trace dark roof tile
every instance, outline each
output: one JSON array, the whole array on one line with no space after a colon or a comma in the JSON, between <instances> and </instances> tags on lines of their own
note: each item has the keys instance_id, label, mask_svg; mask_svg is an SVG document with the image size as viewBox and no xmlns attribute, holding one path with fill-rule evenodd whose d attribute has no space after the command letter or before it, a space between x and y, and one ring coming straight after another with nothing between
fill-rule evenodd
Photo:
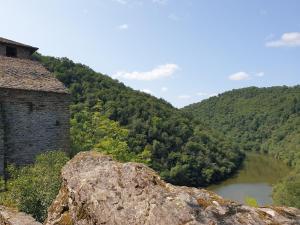
<instances>
[{"instance_id":1,"label":"dark roof tile","mask_svg":"<svg viewBox=\"0 0 300 225\"><path fill-rule=\"evenodd\" d=\"M38 48L32 46L17 42L7 39L0 37L0 43L10 45L17 46L30 49L33 52L38 50Z\"/></svg>"},{"instance_id":2,"label":"dark roof tile","mask_svg":"<svg viewBox=\"0 0 300 225\"><path fill-rule=\"evenodd\" d=\"M38 62L26 59L12 58L8 57L0 56L0 88L6 88L27 90L42 91L49 92L64 93L68 93L68 92L64 85L58 80L44 67Z\"/></svg>"}]
</instances>

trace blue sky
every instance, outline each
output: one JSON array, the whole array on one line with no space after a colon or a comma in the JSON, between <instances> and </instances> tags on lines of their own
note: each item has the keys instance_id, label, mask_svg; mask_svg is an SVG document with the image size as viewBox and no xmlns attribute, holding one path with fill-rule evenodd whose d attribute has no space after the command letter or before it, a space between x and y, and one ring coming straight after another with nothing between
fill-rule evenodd
<instances>
[{"instance_id":1,"label":"blue sky","mask_svg":"<svg viewBox=\"0 0 300 225\"><path fill-rule=\"evenodd\" d=\"M155 96L164 98L175 106L180 107L195 102L224 91L242 87L253 86L295 85L300 83L300 0L253 0L249 1L237 0L54 0L0 0L1 7L0 22L1 31L0 36L26 43L39 47L42 54L60 57L67 57L77 62L83 63L98 71L118 79L134 89L146 91Z\"/></svg>"}]
</instances>

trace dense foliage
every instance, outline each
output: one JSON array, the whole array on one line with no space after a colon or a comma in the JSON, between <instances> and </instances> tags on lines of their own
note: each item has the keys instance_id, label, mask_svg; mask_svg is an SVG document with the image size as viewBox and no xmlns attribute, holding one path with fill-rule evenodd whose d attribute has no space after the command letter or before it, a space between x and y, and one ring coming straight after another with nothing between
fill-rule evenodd
<instances>
[{"instance_id":1,"label":"dense foliage","mask_svg":"<svg viewBox=\"0 0 300 225\"><path fill-rule=\"evenodd\" d=\"M245 198L245 201L246 205L253 207L259 207L259 205L256 199L252 197L249 197L249 196Z\"/></svg>"},{"instance_id":2,"label":"dense foliage","mask_svg":"<svg viewBox=\"0 0 300 225\"><path fill-rule=\"evenodd\" d=\"M269 139L273 132L287 122L290 117L295 116L299 116L300 110L300 86L292 87L285 87L259 88L253 87L235 90L221 94L217 97L213 97L207 100L189 106L184 109L184 111L192 113L194 117L201 121L209 123L212 127L220 130L227 136L234 139L238 143L242 145L244 149L251 150L260 150L262 143Z\"/></svg>"},{"instance_id":3,"label":"dense foliage","mask_svg":"<svg viewBox=\"0 0 300 225\"><path fill-rule=\"evenodd\" d=\"M71 131L70 131L72 142L73 154L82 151L95 150L112 156L116 159L120 161L133 161L145 163L147 164L150 160L150 153L146 147L142 153L136 154L130 151L127 142L128 135L129 131L126 129L121 127L118 122L110 120L99 112L101 108L99 104L92 108L90 112L86 107L75 113L73 118L71 120Z\"/></svg>"},{"instance_id":4,"label":"dense foliage","mask_svg":"<svg viewBox=\"0 0 300 225\"><path fill-rule=\"evenodd\" d=\"M291 116L279 129L277 129L273 132L271 137L263 146L264 150L268 150L278 158L283 160L289 165L293 167L294 169L287 178L284 179L276 185L273 192L274 198L276 204L293 206L299 208L300 208L300 118L299 114Z\"/></svg>"},{"instance_id":5,"label":"dense foliage","mask_svg":"<svg viewBox=\"0 0 300 225\"><path fill-rule=\"evenodd\" d=\"M72 136L74 154L80 151L96 148L101 149L112 146L110 136L102 133L101 128L92 125L85 114L98 112L100 126L107 127L104 123L110 120L118 122L117 129L122 133L127 130L128 134L117 135L120 146L127 153L121 157L125 157L129 160L136 158L144 160L167 180L174 183L192 186L203 186L227 177L237 169L244 155L229 141L224 139L222 135L199 124L195 127L188 117L165 101L127 87L121 83L91 69L81 64L77 64L66 58L56 58L37 55L34 57L41 62L61 81L69 88L72 98Z\"/></svg>"},{"instance_id":6,"label":"dense foliage","mask_svg":"<svg viewBox=\"0 0 300 225\"><path fill-rule=\"evenodd\" d=\"M300 85L293 87L283 87L261 88L252 87L231 91L190 106L184 108L184 112L191 114L193 116L195 123L208 123L214 128L219 129L226 137L235 141L242 149L258 151L269 153L284 161L294 169L292 173L285 179L280 182L274 189L274 197L275 203L299 207L300 205L300 139Z\"/></svg>"},{"instance_id":7,"label":"dense foliage","mask_svg":"<svg viewBox=\"0 0 300 225\"><path fill-rule=\"evenodd\" d=\"M7 184L7 192L0 192L0 204L17 208L22 211L30 214L39 221L43 222L47 215L47 210L51 203L58 193L61 185L60 173L62 166L70 159L62 152L56 151L42 154L37 157L34 165L27 166L20 168L10 166L9 171L11 178Z\"/></svg>"},{"instance_id":8,"label":"dense foliage","mask_svg":"<svg viewBox=\"0 0 300 225\"><path fill-rule=\"evenodd\" d=\"M274 201L275 199L275 204L282 205L292 206L295 207L300 208L300 171L298 170L299 171L294 171L286 178L280 182L274 187L273 195Z\"/></svg>"}]
</instances>

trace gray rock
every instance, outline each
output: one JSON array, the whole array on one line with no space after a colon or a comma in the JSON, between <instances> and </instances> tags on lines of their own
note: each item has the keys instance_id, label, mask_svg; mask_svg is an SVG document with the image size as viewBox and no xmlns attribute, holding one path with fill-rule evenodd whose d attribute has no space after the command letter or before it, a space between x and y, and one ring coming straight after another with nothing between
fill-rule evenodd
<instances>
[{"instance_id":1,"label":"gray rock","mask_svg":"<svg viewBox=\"0 0 300 225\"><path fill-rule=\"evenodd\" d=\"M256 208L243 205L224 199L212 192L202 189L175 186L162 181L158 175L151 169L144 165L135 163L121 163L113 161L110 157L94 152L86 152L79 154L66 165L62 171L63 184L59 193L49 210L46 225L157 225L198 225L202 224L219 225L234 224L238 225L291 224L295 225L300 223L300 210L294 208L282 207L270 207Z\"/></svg>"},{"instance_id":2,"label":"gray rock","mask_svg":"<svg viewBox=\"0 0 300 225\"><path fill-rule=\"evenodd\" d=\"M0 225L42 225L42 224L35 221L31 216L21 212L16 211L18 210L8 208L3 206L0 206Z\"/></svg>"}]
</instances>

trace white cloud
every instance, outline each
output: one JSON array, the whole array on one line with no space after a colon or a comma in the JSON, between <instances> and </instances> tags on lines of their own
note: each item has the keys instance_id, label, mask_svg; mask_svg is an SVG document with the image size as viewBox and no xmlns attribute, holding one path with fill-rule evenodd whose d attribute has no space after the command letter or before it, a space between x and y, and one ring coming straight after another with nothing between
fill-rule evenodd
<instances>
[{"instance_id":1,"label":"white cloud","mask_svg":"<svg viewBox=\"0 0 300 225\"><path fill-rule=\"evenodd\" d=\"M264 16L268 14L267 10L263 9L261 9L259 13L260 13L260 15Z\"/></svg>"},{"instance_id":2,"label":"white cloud","mask_svg":"<svg viewBox=\"0 0 300 225\"><path fill-rule=\"evenodd\" d=\"M125 3L126 5L128 1L126 0L112 0L116 2L124 5Z\"/></svg>"},{"instance_id":3,"label":"white cloud","mask_svg":"<svg viewBox=\"0 0 300 225\"><path fill-rule=\"evenodd\" d=\"M250 77L261 77L265 76L265 73L261 71L262 72L252 73L251 74L246 72L240 71L242 72L238 72L233 74L228 77L228 78L233 81L237 81L248 80L252 78Z\"/></svg>"},{"instance_id":4,"label":"white cloud","mask_svg":"<svg viewBox=\"0 0 300 225\"><path fill-rule=\"evenodd\" d=\"M162 65L158 66L150 71L142 72L135 71L133 72L120 71L113 75L114 78L122 78L130 80L134 80L147 81L156 80L162 78L171 77L179 68L179 66L175 64L164 64L166 65Z\"/></svg>"},{"instance_id":5,"label":"white cloud","mask_svg":"<svg viewBox=\"0 0 300 225\"><path fill-rule=\"evenodd\" d=\"M248 73L244 72L240 71L242 72L238 72L233 74L228 77L229 79L235 81L247 80L251 77L250 76Z\"/></svg>"},{"instance_id":6,"label":"white cloud","mask_svg":"<svg viewBox=\"0 0 300 225\"><path fill-rule=\"evenodd\" d=\"M151 90L147 89L141 89L143 90L139 90L148 94L153 94L153 92Z\"/></svg>"},{"instance_id":7,"label":"white cloud","mask_svg":"<svg viewBox=\"0 0 300 225\"><path fill-rule=\"evenodd\" d=\"M189 99L192 97L189 95L182 95L178 96L178 99L185 100L185 99Z\"/></svg>"},{"instance_id":8,"label":"white cloud","mask_svg":"<svg viewBox=\"0 0 300 225\"><path fill-rule=\"evenodd\" d=\"M89 13L88 9L83 9L83 14L88 14Z\"/></svg>"},{"instance_id":9,"label":"white cloud","mask_svg":"<svg viewBox=\"0 0 300 225\"><path fill-rule=\"evenodd\" d=\"M130 27L129 26L128 24L121 24L123 25L119 25L117 28L120 30L126 30Z\"/></svg>"},{"instance_id":10,"label":"white cloud","mask_svg":"<svg viewBox=\"0 0 300 225\"><path fill-rule=\"evenodd\" d=\"M161 90L163 92L167 92L168 90L168 88L166 87L162 87Z\"/></svg>"},{"instance_id":11,"label":"white cloud","mask_svg":"<svg viewBox=\"0 0 300 225\"><path fill-rule=\"evenodd\" d=\"M141 0L113 0L111 1L116 2L123 5L129 4L133 4L137 3L140 4L144 2ZM151 0L152 3L157 4L164 5L168 3L168 0Z\"/></svg>"},{"instance_id":12,"label":"white cloud","mask_svg":"<svg viewBox=\"0 0 300 225\"><path fill-rule=\"evenodd\" d=\"M167 4L168 0L152 0L153 3L162 4Z\"/></svg>"},{"instance_id":13,"label":"white cloud","mask_svg":"<svg viewBox=\"0 0 300 225\"><path fill-rule=\"evenodd\" d=\"M265 41L269 41L273 39L275 36L273 33L271 33L265 37Z\"/></svg>"},{"instance_id":14,"label":"white cloud","mask_svg":"<svg viewBox=\"0 0 300 225\"><path fill-rule=\"evenodd\" d=\"M202 92L198 92L197 95L200 96L209 96L209 94L207 93Z\"/></svg>"},{"instance_id":15,"label":"white cloud","mask_svg":"<svg viewBox=\"0 0 300 225\"><path fill-rule=\"evenodd\" d=\"M266 74L263 72L259 72L254 75L258 77L262 77Z\"/></svg>"},{"instance_id":16,"label":"white cloud","mask_svg":"<svg viewBox=\"0 0 300 225\"><path fill-rule=\"evenodd\" d=\"M270 41L266 43L266 47L300 47L300 32L291 32L289 33L284 33L279 40L271 41Z\"/></svg>"},{"instance_id":17,"label":"white cloud","mask_svg":"<svg viewBox=\"0 0 300 225\"><path fill-rule=\"evenodd\" d=\"M172 13L173 14L169 14L168 18L171 20L175 21L179 21L180 19L178 16Z\"/></svg>"}]
</instances>

